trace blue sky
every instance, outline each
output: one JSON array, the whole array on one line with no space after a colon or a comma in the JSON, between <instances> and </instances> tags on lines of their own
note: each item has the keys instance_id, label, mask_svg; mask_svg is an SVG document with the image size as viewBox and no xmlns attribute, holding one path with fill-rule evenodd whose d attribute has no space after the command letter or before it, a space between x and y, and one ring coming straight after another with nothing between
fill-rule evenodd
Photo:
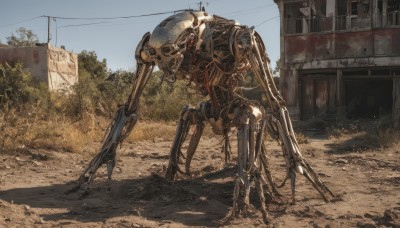
<instances>
[{"instance_id":1,"label":"blue sky","mask_svg":"<svg viewBox=\"0 0 400 228\"><path fill-rule=\"evenodd\" d=\"M106 17L120 17L165 12L189 8L197 9L200 1L184 0L146 0L142 1L126 0L35 0L2 0L0 11L0 40L6 44L7 38L21 26L31 30L38 35L40 42L47 42L47 18L39 17L45 15L57 17L77 17L81 18ZM63 19L51 20L51 45L59 47L63 45L70 51L78 53L84 50L95 51L100 59L106 58L108 67L113 70L131 70L135 69L134 51L143 34L149 31L152 32L156 25L171 14L164 14L155 16L125 19L109 20L69 20ZM208 13L239 21L242 25L254 26L263 39L273 67L280 53L279 22L279 13L277 5L271 0L211 0L202 2ZM73 25L89 24L90 23L99 23L85 26L68 26Z\"/></svg>"}]
</instances>

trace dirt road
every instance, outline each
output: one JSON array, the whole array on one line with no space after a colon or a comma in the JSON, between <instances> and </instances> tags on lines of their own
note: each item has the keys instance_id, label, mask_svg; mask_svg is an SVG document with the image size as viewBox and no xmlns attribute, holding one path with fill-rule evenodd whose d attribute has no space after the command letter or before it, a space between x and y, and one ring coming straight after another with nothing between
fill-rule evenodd
<instances>
[{"instance_id":1,"label":"dirt road","mask_svg":"<svg viewBox=\"0 0 400 228\"><path fill-rule=\"evenodd\" d=\"M99 145L95 144L87 147L82 154L77 154L59 151L39 150L24 148L18 151L0 154L0 227L11 227L140 227L171 227L194 226L213 227L217 226L240 227L265 226L262 221L261 213L257 212L251 217L224 221L232 203L233 179L235 172L234 161L224 167L221 151L221 137L206 137L201 140L192 165L194 178L169 182L155 174L162 174L168 162L168 156L171 140L157 138L153 140L124 145L118 152L118 161L109 190L105 175L105 168L101 169L91 188L90 194L84 198L80 198L79 194L64 194L72 185ZM269 204L271 227L362 227L389 226L400 227L400 145L387 148L371 147L369 142L356 135L349 135L336 139L327 139L325 135L310 134L308 144L301 144L303 154L323 179L340 198L337 202L325 203L304 177L299 177L297 185L297 205L289 205L290 193L289 184L279 191L285 196L281 201L275 200ZM268 150L271 161L274 179L279 183L283 180L285 168L280 149L274 142L268 141ZM252 203L258 208L256 192L252 196Z\"/></svg>"}]
</instances>

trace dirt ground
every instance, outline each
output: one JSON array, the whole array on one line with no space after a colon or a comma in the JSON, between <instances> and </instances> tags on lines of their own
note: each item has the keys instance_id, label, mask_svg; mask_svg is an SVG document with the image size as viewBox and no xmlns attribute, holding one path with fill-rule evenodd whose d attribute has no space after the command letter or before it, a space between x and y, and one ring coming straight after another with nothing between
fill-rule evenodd
<instances>
[{"instance_id":1,"label":"dirt ground","mask_svg":"<svg viewBox=\"0 0 400 228\"><path fill-rule=\"evenodd\" d=\"M65 191L71 188L83 169L100 145L96 143L88 147L80 154L59 151L39 150L24 148L18 151L0 154L0 227L185 227L190 226L213 227L223 226L232 227L243 227L264 226L260 211L248 217L231 220L224 219L232 205L233 179L235 175L234 160L225 167L221 150L221 137L203 137L192 164L193 178L169 182L160 177L167 164L171 139L156 138L152 140L123 145L118 152L118 160L109 189L106 179L104 167L100 170L91 187L90 194L82 199L78 193L64 195ZM311 129L305 133L309 142L301 145L303 155L337 195L340 199L330 203L325 203L317 192L304 177L299 176L297 184L297 204L290 205L290 184L285 185L280 191L284 196L281 200L273 200L269 205L270 227L400 227L400 145L387 148L372 146L362 135L352 134L330 139L321 132L315 132ZM279 184L283 180L285 169L281 151L275 142L267 141L269 157L274 177ZM254 206L258 208L258 199L253 188L252 201Z\"/></svg>"}]
</instances>

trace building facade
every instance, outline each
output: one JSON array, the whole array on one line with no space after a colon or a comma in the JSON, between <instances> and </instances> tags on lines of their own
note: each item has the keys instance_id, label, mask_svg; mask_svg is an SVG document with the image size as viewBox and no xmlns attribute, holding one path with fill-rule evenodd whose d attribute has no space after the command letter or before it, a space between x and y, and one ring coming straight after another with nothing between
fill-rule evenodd
<instances>
[{"instance_id":1,"label":"building facade","mask_svg":"<svg viewBox=\"0 0 400 228\"><path fill-rule=\"evenodd\" d=\"M58 48L52 47L47 44L41 46L29 47L0 47L0 63L7 62L13 62L18 61L23 63L25 70L31 73L33 77L47 84L51 91L63 90L68 89L68 87L78 82L78 59L77 54Z\"/></svg>"},{"instance_id":2,"label":"building facade","mask_svg":"<svg viewBox=\"0 0 400 228\"><path fill-rule=\"evenodd\" d=\"M315 118L334 117L377 118L390 114L397 119L400 115L400 0L274 0L280 11L281 33L281 68L280 89L287 102L288 110L294 118L305 120Z\"/></svg>"}]
</instances>

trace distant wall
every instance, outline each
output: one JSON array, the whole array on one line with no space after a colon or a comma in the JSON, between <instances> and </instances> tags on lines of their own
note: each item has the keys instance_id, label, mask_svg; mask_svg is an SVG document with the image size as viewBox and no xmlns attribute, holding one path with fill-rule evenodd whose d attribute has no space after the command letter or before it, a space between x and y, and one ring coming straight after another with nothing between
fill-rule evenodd
<instances>
[{"instance_id":1,"label":"distant wall","mask_svg":"<svg viewBox=\"0 0 400 228\"><path fill-rule=\"evenodd\" d=\"M78 55L71 52L68 52L62 49L56 48L49 48L48 51L48 78L49 86L50 90L57 90L65 88L66 85L72 85L78 82Z\"/></svg>"},{"instance_id":2,"label":"distant wall","mask_svg":"<svg viewBox=\"0 0 400 228\"><path fill-rule=\"evenodd\" d=\"M78 59L77 54L62 49L51 47L52 46L47 46L25 47L18 47L16 48L12 47L0 48L0 63L5 62L12 62L19 61L23 63L25 70L31 73L33 77L47 84L50 90L68 89L69 86L78 82Z\"/></svg>"},{"instance_id":3,"label":"distant wall","mask_svg":"<svg viewBox=\"0 0 400 228\"><path fill-rule=\"evenodd\" d=\"M0 63L9 62L9 63L18 61L23 63L25 69L32 74L32 76L48 84L47 69L47 52L48 46L38 46L36 47L20 47L16 48L12 47L0 48Z\"/></svg>"}]
</instances>

